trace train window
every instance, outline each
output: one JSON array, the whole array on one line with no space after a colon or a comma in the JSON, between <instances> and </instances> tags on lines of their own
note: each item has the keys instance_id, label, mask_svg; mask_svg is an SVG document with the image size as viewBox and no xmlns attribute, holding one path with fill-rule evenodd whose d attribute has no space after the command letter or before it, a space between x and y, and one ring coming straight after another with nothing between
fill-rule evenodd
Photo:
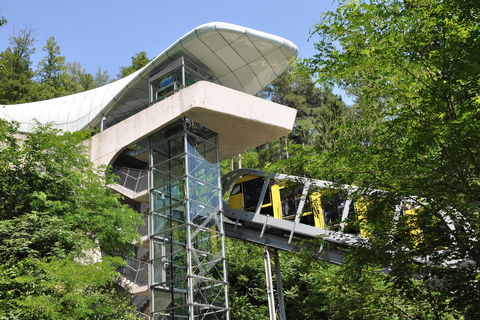
<instances>
[{"instance_id":1,"label":"train window","mask_svg":"<svg viewBox=\"0 0 480 320\"><path fill-rule=\"evenodd\" d=\"M242 184L238 183L236 184L235 184L231 192L231 196L232 195L240 194L241 192L241 185Z\"/></svg>"},{"instance_id":2,"label":"train window","mask_svg":"<svg viewBox=\"0 0 480 320\"><path fill-rule=\"evenodd\" d=\"M294 185L296 186L287 187L280 189L281 204L281 208L283 217L287 217L295 215L299 206L302 195L303 189L303 185Z\"/></svg>"},{"instance_id":3,"label":"train window","mask_svg":"<svg viewBox=\"0 0 480 320\"><path fill-rule=\"evenodd\" d=\"M243 184L244 206L245 210L251 210L256 208L261 192L264 182L263 178L262 177L244 182ZM267 204L270 203L270 193L266 192L264 199L263 204Z\"/></svg>"},{"instance_id":4,"label":"train window","mask_svg":"<svg viewBox=\"0 0 480 320\"><path fill-rule=\"evenodd\" d=\"M325 222L326 224L335 223L339 223L341 219L345 202L344 198L340 192L336 191L327 191L321 198L322 207L324 215Z\"/></svg>"},{"instance_id":5,"label":"train window","mask_svg":"<svg viewBox=\"0 0 480 320\"><path fill-rule=\"evenodd\" d=\"M293 195L293 190L290 188L284 188L280 190L282 216L284 217L288 217L295 214L296 210L295 209L295 201Z\"/></svg>"},{"instance_id":6,"label":"train window","mask_svg":"<svg viewBox=\"0 0 480 320\"><path fill-rule=\"evenodd\" d=\"M349 209L347 217L345 221L344 232L350 234L359 234L360 232L360 225L359 218L360 214L358 211L358 204L356 203L351 203L349 207Z\"/></svg>"}]
</instances>

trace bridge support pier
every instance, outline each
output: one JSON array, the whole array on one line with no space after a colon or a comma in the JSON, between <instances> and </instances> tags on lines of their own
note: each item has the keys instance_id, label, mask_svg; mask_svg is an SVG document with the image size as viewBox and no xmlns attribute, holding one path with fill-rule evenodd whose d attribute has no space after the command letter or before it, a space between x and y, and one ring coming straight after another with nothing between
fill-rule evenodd
<instances>
[{"instance_id":1,"label":"bridge support pier","mask_svg":"<svg viewBox=\"0 0 480 320\"><path fill-rule=\"evenodd\" d=\"M275 294L274 294L270 255L271 253L267 246L264 246L264 257L266 280L267 292L269 308L269 314L270 320L276 320ZM278 250L275 249L273 253L274 259L275 269L277 288L278 306L279 310L280 320L286 320L283 293L282 283L281 276L280 263L278 254Z\"/></svg>"}]
</instances>

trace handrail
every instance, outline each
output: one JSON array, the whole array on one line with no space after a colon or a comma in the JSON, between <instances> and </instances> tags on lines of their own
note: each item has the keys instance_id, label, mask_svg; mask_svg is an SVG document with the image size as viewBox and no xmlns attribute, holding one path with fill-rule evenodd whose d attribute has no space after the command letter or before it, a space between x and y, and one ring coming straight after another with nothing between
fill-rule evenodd
<instances>
[{"instance_id":1,"label":"handrail","mask_svg":"<svg viewBox=\"0 0 480 320\"><path fill-rule=\"evenodd\" d=\"M148 187L148 170L137 169L133 168L123 167L113 167L113 173L116 177L115 180L119 186L121 186L125 188L133 191L137 193L146 190Z\"/></svg>"},{"instance_id":2,"label":"handrail","mask_svg":"<svg viewBox=\"0 0 480 320\"><path fill-rule=\"evenodd\" d=\"M134 259L127 258L125 259L126 263L125 267L119 270L121 277L119 281L122 287L139 287L143 286L148 285L149 281L149 270L149 264L146 262Z\"/></svg>"}]
</instances>

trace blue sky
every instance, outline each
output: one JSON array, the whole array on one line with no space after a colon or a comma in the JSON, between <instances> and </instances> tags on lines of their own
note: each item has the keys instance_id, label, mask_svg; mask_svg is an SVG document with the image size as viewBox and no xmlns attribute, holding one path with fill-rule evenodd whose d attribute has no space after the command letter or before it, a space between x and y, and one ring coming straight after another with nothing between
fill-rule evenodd
<instances>
[{"instance_id":1,"label":"blue sky","mask_svg":"<svg viewBox=\"0 0 480 320\"><path fill-rule=\"evenodd\" d=\"M186 33L198 26L210 22L227 22L251 28L286 38L298 46L300 59L313 56L315 38L309 39L310 28L318 21L322 12L334 9L336 5L330 0L321 1L317 0L275 0L240 0L236 1L198 0L173 1L151 0L124 1L96 0L71 1L45 0L41 1L27 0L4 0L0 5L1 13L8 21L7 25L0 28L0 52L8 46L8 40L15 28L24 28L31 25L35 29L36 51L32 58L34 67L44 55L42 48L50 36L54 36L62 53L68 62L79 61L84 69L93 74L97 71L99 66L108 71L112 79L116 77L121 66L131 65L131 56L140 51L146 51L149 58L155 57Z\"/></svg>"}]
</instances>

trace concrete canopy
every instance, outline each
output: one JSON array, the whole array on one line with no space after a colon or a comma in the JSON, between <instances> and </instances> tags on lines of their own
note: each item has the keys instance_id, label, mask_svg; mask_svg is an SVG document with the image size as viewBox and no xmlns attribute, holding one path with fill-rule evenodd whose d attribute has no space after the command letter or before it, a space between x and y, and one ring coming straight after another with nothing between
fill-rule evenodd
<instances>
[{"instance_id":1,"label":"concrete canopy","mask_svg":"<svg viewBox=\"0 0 480 320\"><path fill-rule=\"evenodd\" d=\"M106 126L112 126L144 109L149 107L148 84L149 73L183 56L211 72L220 85L250 94L256 94L269 84L285 70L290 59L296 57L298 51L296 46L288 40L258 31L230 24L217 22L203 25L194 29L178 40L143 68L132 75L96 89L60 98L24 104L0 106L0 118L20 122L19 132L27 133L32 132L37 121L41 123L54 123L55 127L68 131L75 131L98 126L102 118L106 116Z\"/></svg>"},{"instance_id":2,"label":"concrete canopy","mask_svg":"<svg viewBox=\"0 0 480 320\"><path fill-rule=\"evenodd\" d=\"M219 144L220 160L224 159L248 150L289 133L294 125L296 110L247 94L205 81L200 81L159 102L92 137L90 141L90 157L95 165L112 164L116 157L129 146L147 137L162 127L184 116L189 118L205 126L219 135L220 139Z\"/></svg>"}]
</instances>

